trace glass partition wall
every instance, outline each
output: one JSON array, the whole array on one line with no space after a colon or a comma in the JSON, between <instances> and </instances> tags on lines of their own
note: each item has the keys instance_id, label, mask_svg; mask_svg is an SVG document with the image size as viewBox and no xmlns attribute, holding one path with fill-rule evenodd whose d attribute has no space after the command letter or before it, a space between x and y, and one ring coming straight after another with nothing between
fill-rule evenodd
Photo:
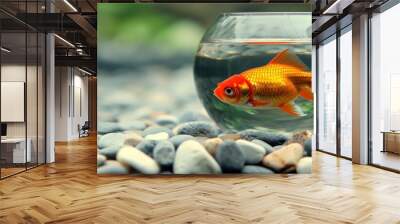
<instances>
[{"instance_id":1,"label":"glass partition wall","mask_svg":"<svg viewBox=\"0 0 400 224\"><path fill-rule=\"evenodd\" d=\"M318 88L317 86L318 94L318 113L317 111L318 117L317 121L318 123L318 148L319 150L334 154L336 153L336 135L337 131L336 126L336 76L337 78L336 69L336 36L333 36L319 45L318 50Z\"/></svg>"},{"instance_id":2,"label":"glass partition wall","mask_svg":"<svg viewBox=\"0 0 400 224\"><path fill-rule=\"evenodd\" d=\"M352 157L352 101L352 49L352 34L350 25L318 44L317 51L317 100L316 112L317 116L317 139L317 150L349 159Z\"/></svg>"},{"instance_id":3,"label":"glass partition wall","mask_svg":"<svg viewBox=\"0 0 400 224\"><path fill-rule=\"evenodd\" d=\"M0 103L1 138L0 151L0 178L2 179L15 174L45 163L45 56L45 35L24 23L17 20L10 15L0 11L0 45L1 49L0 64L0 88L1 92ZM29 7L23 2L19 2L19 7L26 8L25 12L32 12L39 9L30 3ZM8 24L13 22L12 27Z\"/></svg>"},{"instance_id":4,"label":"glass partition wall","mask_svg":"<svg viewBox=\"0 0 400 224\"><path fill-rule=\"evenodd\" d=\"M398 21L400 21L400 3L391 8L378 14L374 14L371 19L371 66L370 89L370 138L371 142L370 149L370 163L377 166L399 172L400 170L400 102L399 98L400 94L400 70L398 56L398 52L400 52L400 43L399 45L400 33L393 27L398 27Z\"/></svg>"}]
</instances>

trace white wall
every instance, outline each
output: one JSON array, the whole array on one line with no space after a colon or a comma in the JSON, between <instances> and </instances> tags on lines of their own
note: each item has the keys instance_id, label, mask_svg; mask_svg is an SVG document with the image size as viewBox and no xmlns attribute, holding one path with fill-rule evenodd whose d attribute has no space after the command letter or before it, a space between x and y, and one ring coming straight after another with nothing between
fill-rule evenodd
<instances>
[{"instance_id":1,"label":"white wall","mask_svg":"<svg viewBox=\"0 0 400 224\"><path fill-rule=\"evenodd\" d=\"M70 67L56 67L56 76L55 109L55 120L56 125L55 138L56 141L67 141L79 138L78 125L83 125L88 119L88 78L81 72L78 69Z\"/></svg>"}]
</instances>

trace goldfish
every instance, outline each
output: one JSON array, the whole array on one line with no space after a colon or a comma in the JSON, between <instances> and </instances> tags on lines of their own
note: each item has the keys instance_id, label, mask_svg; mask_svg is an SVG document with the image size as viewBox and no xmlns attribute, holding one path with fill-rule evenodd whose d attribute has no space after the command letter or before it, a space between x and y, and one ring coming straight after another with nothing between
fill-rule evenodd
<instances>
[{"instance_id":1,"label":"goldfish","mask_svg":"<svg viewBox=\"0 0 400 224\"><path fill-rule=\"evenodd\" d=\"M216 98L223 102L231 105L251 107L255 109L259 109L267 107L273 107L278 108L289 115L294 116L304 116L303 110L295 104L294 100L300 96L305 99L311 101L313 100L313 95L311 87L311 82L312 76L306 65L292 52L288 48L274 55L276 56L266 64L258 67L253 67L238 74L234 74L217 85L213 92Z\"/></svg>"}]
</instances>

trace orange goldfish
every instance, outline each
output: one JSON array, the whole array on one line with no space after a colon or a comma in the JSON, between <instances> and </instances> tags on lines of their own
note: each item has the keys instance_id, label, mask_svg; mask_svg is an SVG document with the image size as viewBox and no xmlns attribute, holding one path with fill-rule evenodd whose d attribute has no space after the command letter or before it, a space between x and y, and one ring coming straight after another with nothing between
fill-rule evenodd
<instances>
[{"instance_id":1,"label":"orange goldfish","mask_svg":"<svg viewBox=\"0 0 400 224\"><path fill-rule=\"evenodd\" d=\"M313 94L311 88L311 73L303 62L293 53L287 49L280 52L271 60L265 65L258 67L251 68L238 74L233 75L218 84L214 91L214 95L221 101L228 104L242 106L249 106L257 109L267 107L276 107L289 114L295 116L303 116L304 114L298 106L293 102L299 95L307 100L313 101Z\"/></svg>"}]
</instances>

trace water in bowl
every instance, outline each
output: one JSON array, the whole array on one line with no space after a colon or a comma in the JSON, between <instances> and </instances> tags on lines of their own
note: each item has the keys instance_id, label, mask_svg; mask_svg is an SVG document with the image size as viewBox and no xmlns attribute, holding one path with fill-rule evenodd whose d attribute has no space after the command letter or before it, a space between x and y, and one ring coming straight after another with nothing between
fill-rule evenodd
<instances>
[{"instance_id":1,"label":"water in bowl","mask_svg":"<svg viewBox=\"0 0 400 224\"><path fill-rule=\"evenodd\" d=\"M229 130L234 130L238 131L251 128L263 130L283 131L288 132L313 129L313 102L305 100L301 97L296 98L295 102L302 110L305 116L293 116L286 113L275 107L256 108L231 105L220 101L212 94L218 83L234 74L238 74L249 69L267 64L277 53L287 49L296 54L305 65L310 69L311 67L311 46L308 39L303 41L299 40L294 41L288 40L259 40L236 40L209 42L205 42L201 43L197 52L195 60L194 77L197 90L199 96L208 113L221 128Z\"/></svg>"}]
</instances>

